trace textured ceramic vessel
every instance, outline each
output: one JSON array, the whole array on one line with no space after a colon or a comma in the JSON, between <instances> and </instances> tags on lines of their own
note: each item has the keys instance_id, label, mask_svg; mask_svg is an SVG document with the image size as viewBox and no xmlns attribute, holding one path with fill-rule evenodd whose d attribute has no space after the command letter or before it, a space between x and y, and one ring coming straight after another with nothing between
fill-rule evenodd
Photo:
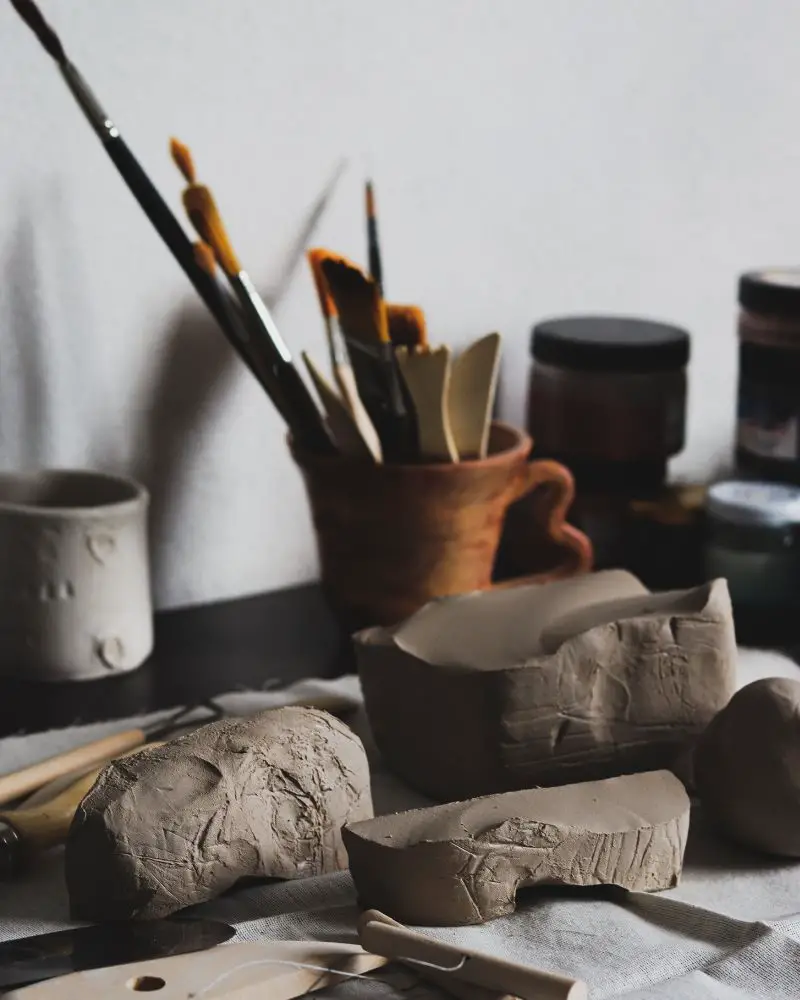
<instances>
[{"instance_id":1,"label":"textured ceramic vessel","mask_svg":"<svg viewBox=\"0 0 800 1000\"><path fill-rule=\"evenodd\" d=\"M57 470L28 474L0 474L0 674L28 680L66 681L95 679L132 670L142 664L152 649L153 635L146 524L149 497L144 487L131 480L87 471Z\"/></svg>"}]
</instances>

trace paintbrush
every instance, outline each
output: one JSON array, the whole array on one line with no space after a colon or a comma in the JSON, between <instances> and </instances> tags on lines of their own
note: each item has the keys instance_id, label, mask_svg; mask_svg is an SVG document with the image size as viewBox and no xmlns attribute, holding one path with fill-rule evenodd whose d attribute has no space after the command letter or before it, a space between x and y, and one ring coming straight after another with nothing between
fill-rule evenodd
<instances>
[{"instance_id":1,"label":"paintbrush","mask_svg":"<svg viewBox=\"0 0 800 1000\"><path fill-rule=\"evenodd\" d=\"M253 346L252 337L243 320L238 305L227 293L219 283L217 265L213 249L201 239L193 243L196 262L213 280L214 292L218 299L220 310L226 314L229 326L234 335L230 342L267 394L271 401L288 425L291 416L281 395L280 385L273 372Z\"/></svg>"},{"instance_id":2,"label":"paintbrush","mask_svg":"<svg viewBox=\"0 0 800 1000\"><path fill-rule=\"evenodd\" d=\"M368 255L368 262L370 275L377 286L380 294L383 298L384 292L383 274L378 231L373 181L368 180L365 185L365 201L367 225Z\"/></svg>"},{"instance_id":3,"label":"paintbrush","mask_svg":"<svg viewBox=\"0 0 800 1000\"><path fill-rule=\"evenodd\" d=\"M330 365L338 390L373 458L379 464L382 460L382 451L379 437L360 397L352 367L350 363L340 327L335 303L332 297L322 270L322 261L334 255L322 248L312 248L307 254L324 321L330 359Z\"/></svg>"},{"instance_id":4,"label":"paintbrush","mask_svg":"<svg viewBox=\"0 0 800 1000\"><path fill-rule=\"evenodd\" d=\"M387 303L386 307L390 339L395 348L402 346L412 349L428 349L428 342L425 316L422 309L418 306L391 304Z\"/></svg>"},{"instance_id":5,"label":"paintbrush","mask_svg":"<svg viewBox=\"0 0 800 1000\"><path fill-rule=\"evenodd\" d=\"M331 255L321 261L321 268L337 310L354 372L359 394L378 434L386 461L402 462L411 461L416 457L416 430L413 411L408 405L389 336L385 304L375 281L365 275L361 269L345 258Z\"/></svg>"},{"instance_id":6,"label":"paintbrush","mask_svg":"<svg viewBox=\"0 0 800 1000\"><path fill-rule=\"evenodd\" d=\"M60 39L48 24L32 0L11 0L12 5L38 38L43 47L56 62L67 85L132 193L212 313L224 327L225 319L218 311L219 305L208 276L196 264L192 245L179 223L121 137L117 128L101 106L76 68L68 59Z\"/></svg>"},{"instance_id":7,"label":"paintbrush","mask_svg":"<svg viewBox=\"0 0 800 1000\"><path fill-rule=\"evenodd\" d=\"M210 246L237 299L250 335L252 352L259 357L261 366L271 372L274 385L282 404L282 412L297 443L316 453L334 453L335 449L329 430L299 373L270 313L251 280L237 258L210 189L197 183L191 153L185 145L173 139L171 148L176 162L189 183L183 193L183 203L191 222L204 242Z\"/></svg>"}]
</instances>

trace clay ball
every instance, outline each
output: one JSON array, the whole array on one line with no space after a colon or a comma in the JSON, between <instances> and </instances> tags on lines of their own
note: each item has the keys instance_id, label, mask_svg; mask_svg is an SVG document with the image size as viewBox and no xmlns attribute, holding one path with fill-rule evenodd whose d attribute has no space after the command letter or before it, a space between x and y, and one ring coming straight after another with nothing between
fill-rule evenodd
<instances>
[{"instance_id":1,"label":"clay ball","mask_svg":"<svg viewBox=\"0 0 800 1000\"><path fill-rule=\"evenodd\" d=\"M695 760L696 786L706 810L721 832L745 846L774 855L800 857L800 681L783 678L771 678L754 682L741 689L710 723L698 743Z\"/></svg>"}]
</instances>

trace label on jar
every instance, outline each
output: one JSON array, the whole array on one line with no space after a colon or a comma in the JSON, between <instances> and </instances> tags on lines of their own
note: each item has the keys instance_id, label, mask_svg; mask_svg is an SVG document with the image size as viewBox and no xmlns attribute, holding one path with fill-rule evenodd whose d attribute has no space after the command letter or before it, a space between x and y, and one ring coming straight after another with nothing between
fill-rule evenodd
<instances>
[{"instance_id":1,"label":"label on jar","mask_svg":"<svg viewBox=\"0 0 800 1000\"><path fill-rule=\"evenodd\" d=\"M741 449L761 457L790 462L797 461L800 456L800 402L796 391L790 387L756 382L742 377L739 386L737 424L737 445Z\"/></svg>"}]
</instances>

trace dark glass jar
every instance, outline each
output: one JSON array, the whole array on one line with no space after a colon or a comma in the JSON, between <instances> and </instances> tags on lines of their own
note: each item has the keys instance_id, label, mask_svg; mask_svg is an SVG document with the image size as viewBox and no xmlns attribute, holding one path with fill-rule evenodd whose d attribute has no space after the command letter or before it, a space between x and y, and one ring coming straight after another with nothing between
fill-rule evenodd
<instances>
[{"instance_id":1,"label":"dark glass jar","mask_svg":"<svg viewBox=\"0 0 800 1000\"><path fill-rule=\"evenodd\" d=\"M574 474L578 493L571 520L589 535L594 545L597 566L625 565L630 501L657 498L665 485L668 459L682 450L684 444L686 401L686 369L691 349L688 332L670 325L634 318L592 316L549 320L535 325L531 339L532 367L529 387L527 425L535 444L537 457L551 457L565 464Z\"/></svg>"},{"instance_id":2,"label":"dark glass jar","mask_svg":"<svg viewBox=\"0 0 800 1000\"><path fill-rule=\"evenodd\" d=\"M737 417L737 465L744 474L772 480L800 483L800 270L774 269L743 274L739 282L739 375Z\"/></svg>"}]
</instances>

